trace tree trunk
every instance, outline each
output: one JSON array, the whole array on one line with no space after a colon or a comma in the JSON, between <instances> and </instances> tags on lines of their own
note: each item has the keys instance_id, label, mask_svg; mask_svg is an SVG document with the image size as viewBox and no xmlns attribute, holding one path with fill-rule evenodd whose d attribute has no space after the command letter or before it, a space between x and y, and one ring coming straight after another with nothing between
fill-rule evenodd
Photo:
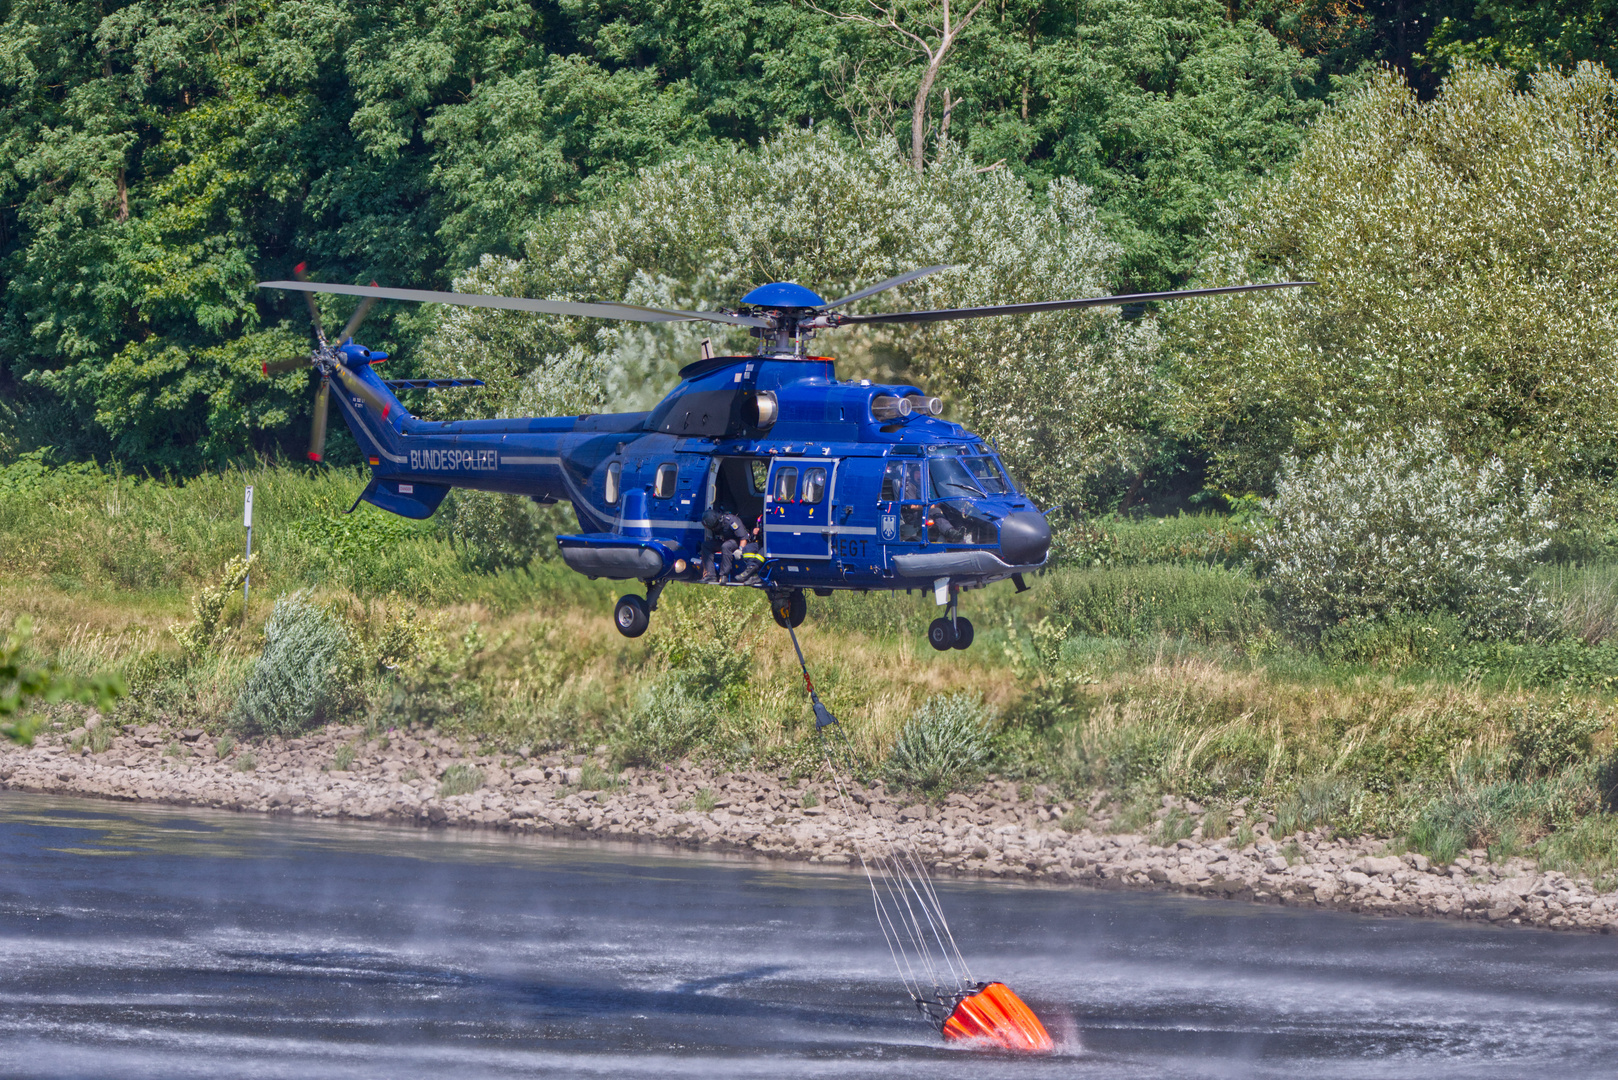
<instances>
[{"instance_id":1,"label":"tree trunk","mask_svg":"<svg viewBox=\"0 0 1618 1080\"><path fill-rule=\"evenodd\" d=\"M925 162L925 144L927 105L931 90L950 43L948 38L944 38L926 69L913 106L912 125L912 166L918 174L923 174Z\"/></svg>"}]
</instances>

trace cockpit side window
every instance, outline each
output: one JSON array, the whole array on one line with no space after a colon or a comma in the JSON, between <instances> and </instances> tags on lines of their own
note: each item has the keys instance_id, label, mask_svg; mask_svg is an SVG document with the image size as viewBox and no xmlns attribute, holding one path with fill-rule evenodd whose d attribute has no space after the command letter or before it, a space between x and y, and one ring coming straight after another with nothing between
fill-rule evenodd
<instances>
[{"instance_id":1,"label":"cockpit side window","mask_svg":"<svg viewBox=\"0 0 1618 1080\"><path fill-rule=\"evenodd\" d=\"M879 497L880 501L895 501L899 499L903 486L903 464L899 462L889 462L886 466L883 478Z\"/></svg>"},{"instance_id":2,"label":"cockpit side window","mask_svg":"<svg viewBox=\"0 0 1618 1080\"><path fill-rule=\"evenodd\" d=\"M918 461L890 461L886 467L879 497L881 501L910 500L918 500L922 499L923 478L922 463Z\"/></svg>"}]
</instances>

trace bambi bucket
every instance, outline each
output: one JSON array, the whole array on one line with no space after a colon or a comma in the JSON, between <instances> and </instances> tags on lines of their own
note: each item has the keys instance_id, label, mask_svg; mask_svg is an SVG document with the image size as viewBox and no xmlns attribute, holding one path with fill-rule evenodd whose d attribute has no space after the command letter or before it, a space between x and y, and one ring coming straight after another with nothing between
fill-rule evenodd
<instances>
[{"instance_id":1,"label":"bambi bucket","mask_svg":"<svg viewBox=\"0 0 1618 1080\"><path fill-rule=\"evenodd\" d=\"M1013 1051L1046 1052L1054 1050L1054 1043L1042 1023L1030 1008L1003 983L995 982L985 985L979 992L963 999L945 1022L942 1030L946 1041L971 1040Z\"/></svg>"}]
</instances>

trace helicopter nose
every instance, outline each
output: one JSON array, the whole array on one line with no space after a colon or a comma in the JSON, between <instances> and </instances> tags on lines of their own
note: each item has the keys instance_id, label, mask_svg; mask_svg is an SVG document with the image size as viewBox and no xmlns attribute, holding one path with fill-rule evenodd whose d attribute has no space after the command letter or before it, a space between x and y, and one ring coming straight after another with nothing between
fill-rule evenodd
<instances>
[{"instance_id":1,"label":"helicopter nose","mask_svg":"<svg viewBox=\"0 0 1618 1080\"><path fill-rule=\"evenodd\" d=\"M1020 511L1009 514L1000 521L1000 547L1002 558L1011 565L1031 565L1043 562L1050 547L1051 531L1046 519L1040 512Z\"/></svg>"}]
</instances>

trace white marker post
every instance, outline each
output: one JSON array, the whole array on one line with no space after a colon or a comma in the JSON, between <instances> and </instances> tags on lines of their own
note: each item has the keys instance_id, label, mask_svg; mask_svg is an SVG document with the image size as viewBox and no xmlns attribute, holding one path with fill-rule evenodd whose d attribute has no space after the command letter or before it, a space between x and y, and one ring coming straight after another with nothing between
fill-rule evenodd
<instances>
[{"instance_id":1,"label":"white marker post","mask_svg":"<svg viewBox=\"0 0 1618 1080\"><path fill-rule=\"evenodd\" d=\"M250 565L251 553L253 502L253 487L249 484L245 489L244 512L243 520L246 533L246 558ZM244 617L246 611L250 587L250 569L244 573Z\"/></svg>"}]
</instances>

